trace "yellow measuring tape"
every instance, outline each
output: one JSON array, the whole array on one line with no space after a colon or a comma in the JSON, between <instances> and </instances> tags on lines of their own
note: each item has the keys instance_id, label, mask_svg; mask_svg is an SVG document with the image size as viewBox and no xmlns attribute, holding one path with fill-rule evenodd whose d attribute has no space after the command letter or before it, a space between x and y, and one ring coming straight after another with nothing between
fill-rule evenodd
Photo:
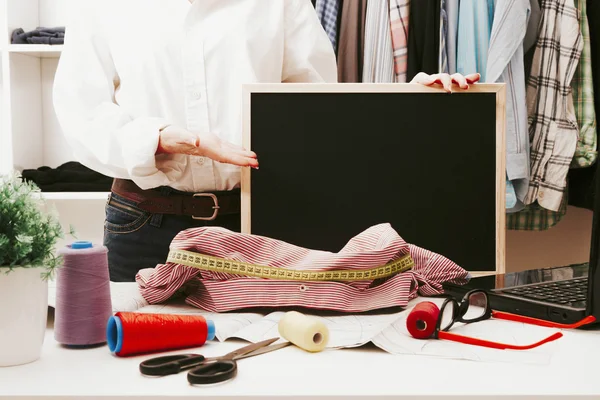
<instances>
[{"instance_id":1,"label":"yellow measuring tape","mask_svg":"<svg viewBox=\"0 0 600 400\"><path fill-rule=\"evenodd\" d=\"M175 263L202 270L269 279L303 281L351 281L370 280L388 277L411 269L414 265L414 261L409 254L382 266L363 270L336 270L322 271L294 270L257 265L220 258L183 250L171 250L167 258L167 262Z\"/></svg>"}]
</instances>

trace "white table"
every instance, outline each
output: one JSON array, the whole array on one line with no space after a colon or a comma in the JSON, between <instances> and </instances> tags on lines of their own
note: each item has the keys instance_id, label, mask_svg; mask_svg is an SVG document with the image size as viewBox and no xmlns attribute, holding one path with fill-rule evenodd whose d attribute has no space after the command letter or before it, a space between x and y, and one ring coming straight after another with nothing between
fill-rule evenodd
<instances>
[{"instance_id":1,"label":"white table","mask_svg":"<svg viewBox=\"0 0 600 400\"><path fill-rule=\"evenodd\" d=\"M294 398L329 395L338 398L372 398L388 396L406 396L427 395L433 398L441 398L451 395L474 395L478 397L496 395L592 395L600 397L600 331L568 331L561 340L561 345L553 357L550 366L448 360L419 356L392 355L376 348L333 350L312 354L291 346L271 353L238 361L238 376L229 382L207 387L189 386L184 373L160 378L141 377L138 368L139 362L150 356L119 358L111 354L106 346L83 350L64 348L54 340L52 322L50 317L41 358L36 362L21 366L0 369L0 396L36 396L44 398L111 396L122 399L126 396L177 398L195 396L206 398ZM211 342L199 349L190 350L209 356L221 355L247 343L239 341L228 341L223 343Z\"/></svg>"}]
</instances>

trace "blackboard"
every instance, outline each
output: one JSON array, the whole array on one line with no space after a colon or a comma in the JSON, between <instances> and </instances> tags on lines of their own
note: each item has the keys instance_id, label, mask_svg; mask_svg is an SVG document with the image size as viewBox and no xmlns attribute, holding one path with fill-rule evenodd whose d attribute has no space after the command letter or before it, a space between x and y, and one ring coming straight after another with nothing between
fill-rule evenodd
<instances>
[{"instance_id":1,"label":"blackboard","mask_svg":"<svg viewBox=\"0 0 600 400\"><path fill-rule=\"evenodd\" d=\"M479 84L466 91L444 92L440 89L411 84L269 84L244 86L244 145L257 153L260 165L259 170L244 169L242 173L242 232L275 238L307 248L337 252L354 236L375 224L388 223L408 242L444 255L470 271L504 272L505 199L504 84Z\"/></svg>"}]
</instances>

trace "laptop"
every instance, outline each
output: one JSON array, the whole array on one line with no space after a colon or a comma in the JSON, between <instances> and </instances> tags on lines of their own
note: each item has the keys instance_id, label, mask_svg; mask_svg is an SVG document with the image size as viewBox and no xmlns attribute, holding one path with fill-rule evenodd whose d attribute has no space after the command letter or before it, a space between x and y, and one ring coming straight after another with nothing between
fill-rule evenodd
<instances>
[{"instance_id":1,"label":"laptop","mask_svg":"<svg viewBox=\"0 0 600 400\"><path fill-rule=\"evenodd\" d=\"M443 284L444 293L460 300L468 290L477 289L486 289L491 308L498 311L503 311L559 323L575 323L587 316L592 315L597 319L596 326L600 320L600 194L600 179L596 179L594 202L590 257L587 263L538 269L471 278L466 285Z\"/></svg>"}]
</instances>

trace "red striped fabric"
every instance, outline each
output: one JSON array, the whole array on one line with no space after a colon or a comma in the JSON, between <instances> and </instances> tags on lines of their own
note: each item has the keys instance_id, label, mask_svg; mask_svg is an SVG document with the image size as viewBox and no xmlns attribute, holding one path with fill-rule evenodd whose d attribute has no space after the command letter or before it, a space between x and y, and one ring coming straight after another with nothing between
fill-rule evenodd
<instances>
[{"instance_id":1,"label":"red striped fabric","mask_svg":"<svg viewBox=\"0 0 600 400\"><path fill-rule=\"evenodd\" d=\"M237 233L218 227L193 228L180 232L171 243L170 249L185 250L242 262L295 270L319 270L366 269L383 265L410 253L415 263L413 269L382 280L368 280L356 282L305 282L276 280L205 271L175 263L160 264L155 268L142 270L135 276L142 295L150 304L165 302L181 287L191 281L197 284L197 290L186 298L187 303L210 312L222 312L259 307L300 307L347 312L360 312L396 306L406 306L409 300L418 294L429 296L442 293L442 282L466 283L468 272L443 256L405 242L389 224L379 224L368 229L353 238L337 253L306 249L278 240L261 236Z\"/></svg>"}]
</instances>

